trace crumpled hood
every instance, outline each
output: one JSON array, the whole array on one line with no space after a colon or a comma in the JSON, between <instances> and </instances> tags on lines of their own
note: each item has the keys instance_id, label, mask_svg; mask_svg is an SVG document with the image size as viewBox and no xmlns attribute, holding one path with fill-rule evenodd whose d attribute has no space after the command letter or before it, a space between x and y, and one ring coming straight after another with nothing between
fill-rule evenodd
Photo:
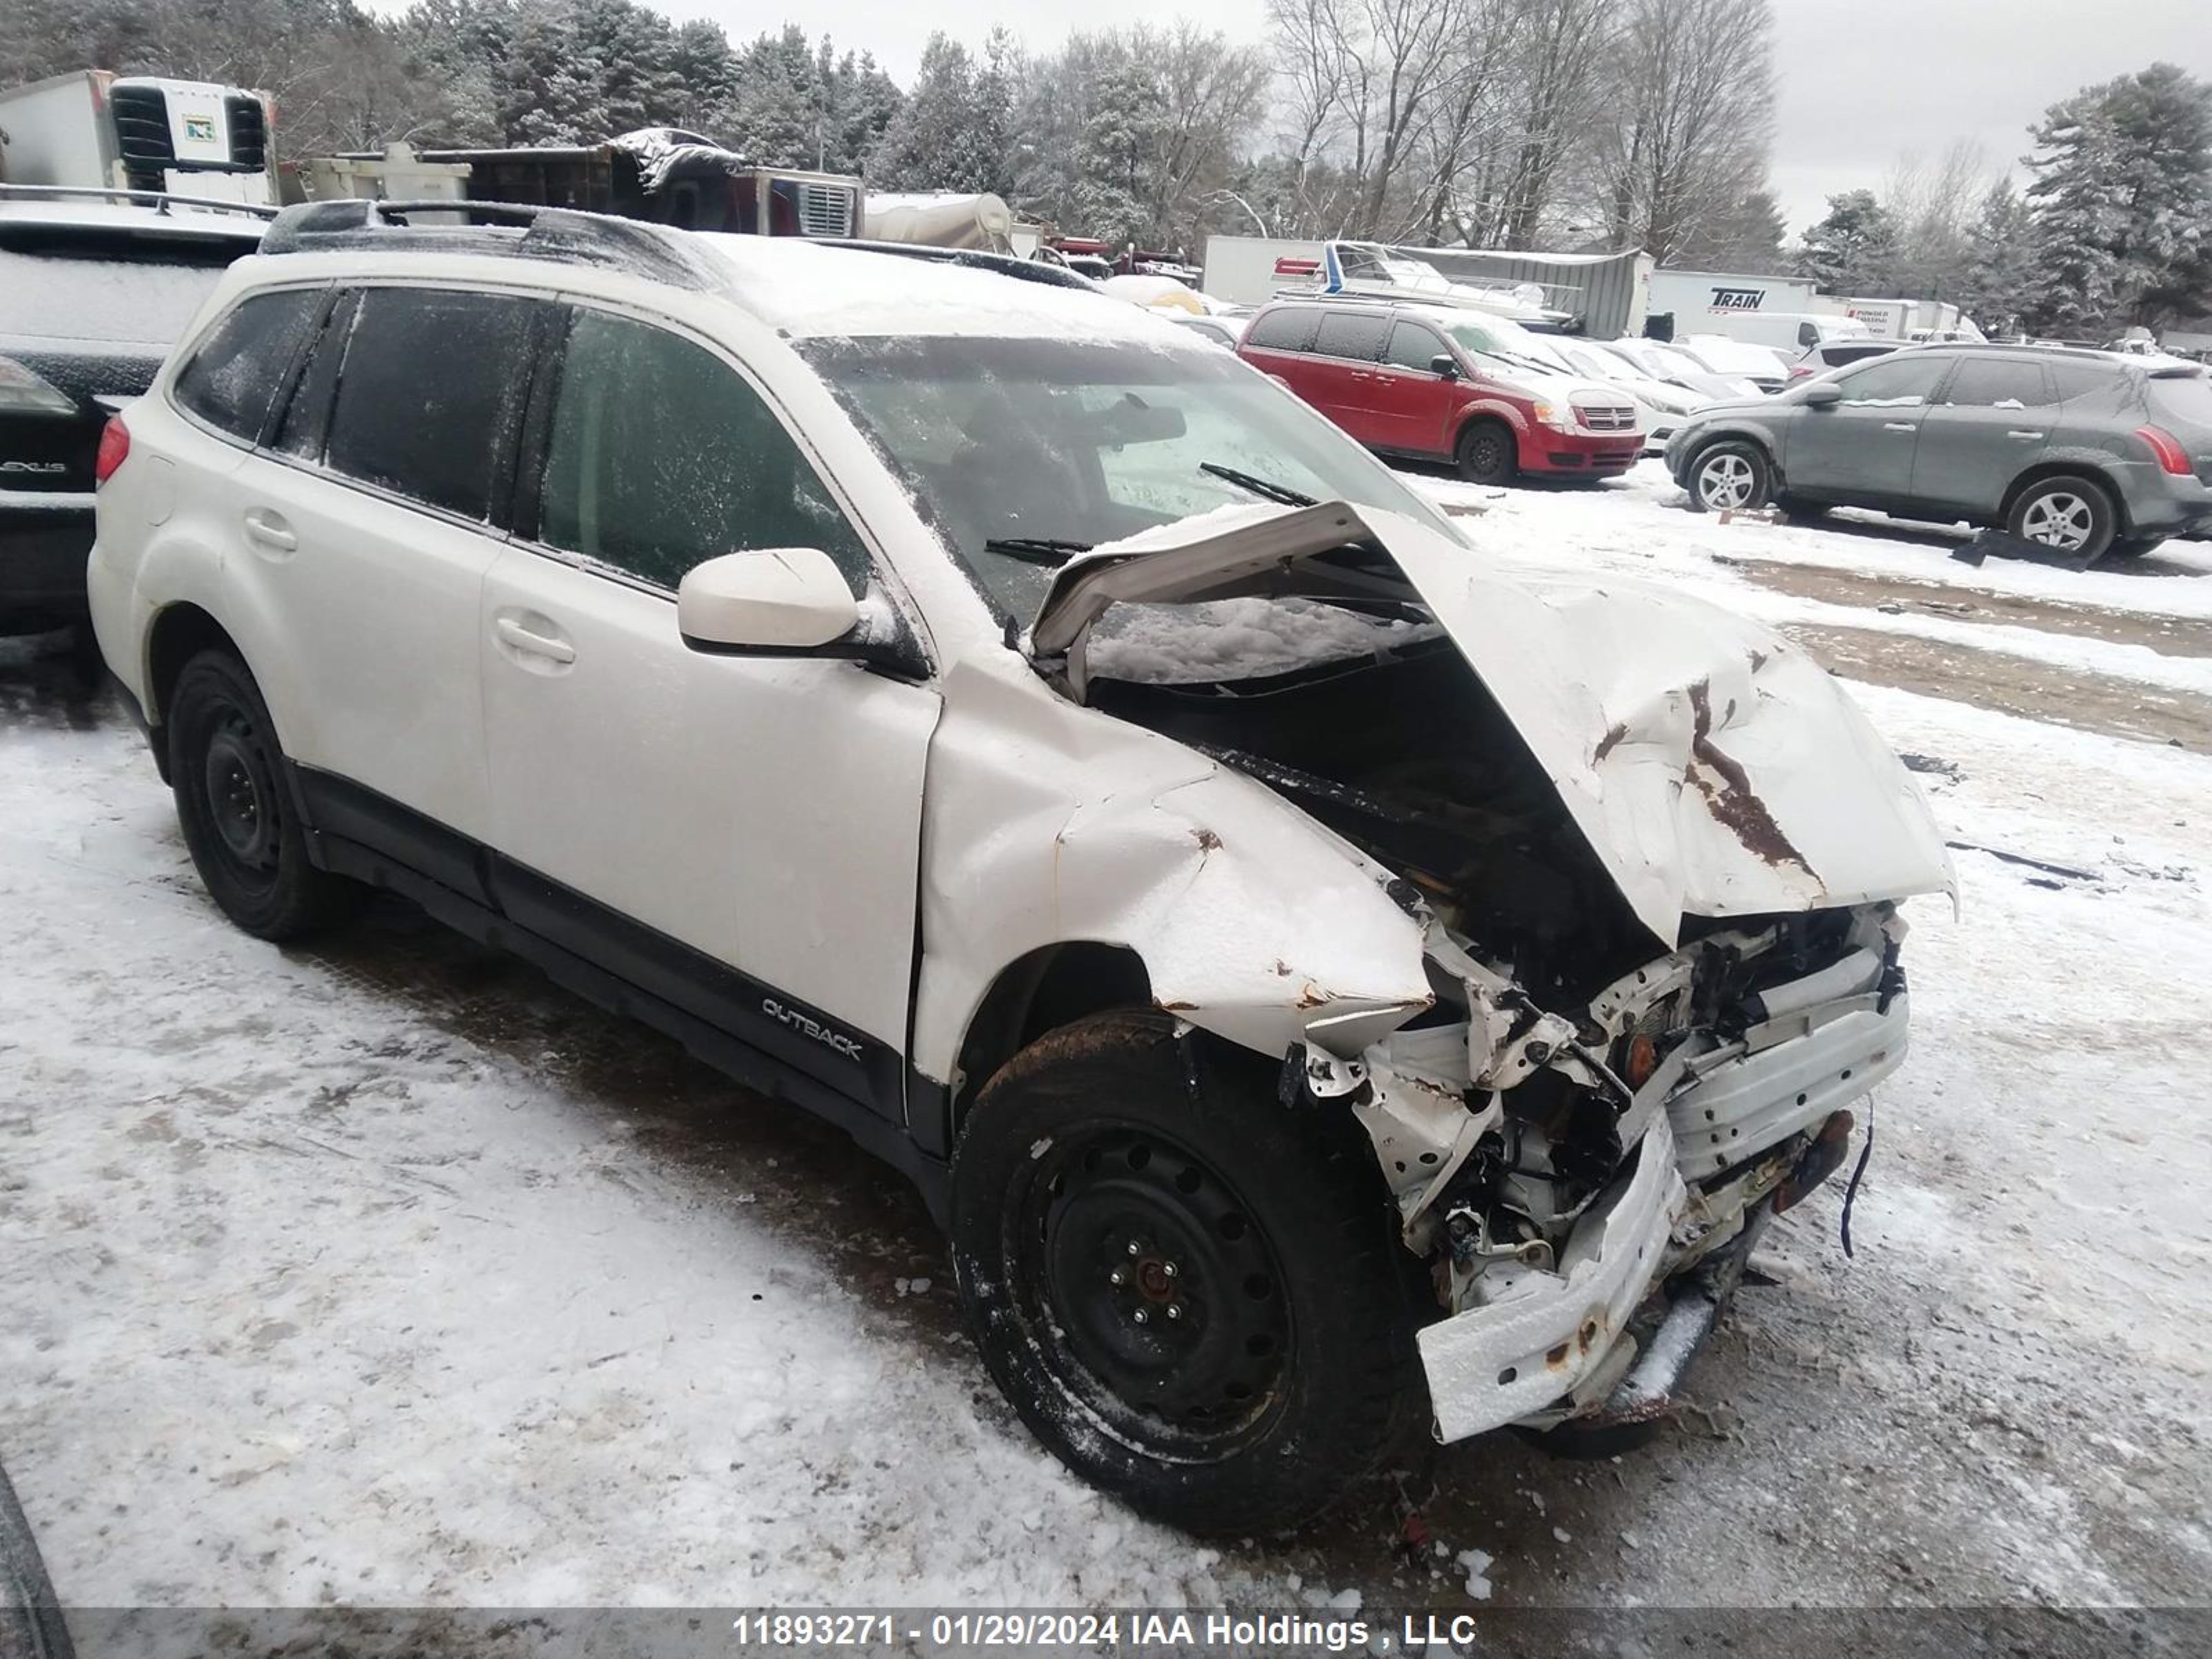
<instances>
[{"instance_id":1,"label":"crumpled hood","mask_svg":"<svg viewBox=\"0 0 2212 1659\"><path fill-rule=\"evenodd\" d=\"M1281 589L1292 566L1369 537L1389 554L1518 731L1630 906L1655 934L1672 945L1684 915L1721 916L1796 911L1956 890L1942 836L1913 779L1837 682L1797 647L1767 629L1703 602L1629 583L1497 572L1475 551L1411 515L1333 502L1304 508L1231 507L1074 559L1057 573L1030 634L1033 653L1069 656L1072 687L1081 695L1083 641L1091 624L1113 603L1187 601Z\"/></svg>"}]
</instances>

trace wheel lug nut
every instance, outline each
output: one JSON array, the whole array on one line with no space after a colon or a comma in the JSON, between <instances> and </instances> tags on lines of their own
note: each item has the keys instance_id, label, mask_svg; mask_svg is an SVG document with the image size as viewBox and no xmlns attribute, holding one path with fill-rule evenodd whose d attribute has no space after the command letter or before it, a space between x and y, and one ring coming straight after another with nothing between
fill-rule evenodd
<instances>
[{"instance_id":1,"label":"wheel lug nut","mask_svg":"<svg viewBox=\"0 0 2212 1659\"><path fill-rule=\"evenodd\" d=\"M1141 1254L1141 1246L1139 1242L1133 1239L1127 1247L1127 1254L1132 1257L1136 1257Z\"/></svg>"},{"instance_id":2,"label":"wheel lug nut","mask_svg":"<svg viewBox=\"0 0 2212 1659\"><path fill-rule=\"evenodd\" d=\"M1165 1310L1166 1316L1171 1321L1177 1321L1182 1317L1182 1310L1181 1304L1170 1303Z\"/></svg>"},{"instance_id":3,"label":"wheel lug nut","mask_svg":"<svg viewBox=\"0 0 2212 1659\"><path fill-rule=\"evenodd\" d=\"M1109 1277L1109 1284L1117 1287L1123 1285L1126 1281L1126 1275L1123 1270L1118 1267L1110 1272Z\"/></svg>"},{"instance_id":4,"label":"wheel lug nut","mask_svg":"<svg viewBox=\"0 0 2212 1659\"><path fill-rule=\"evenodd\" d=\"M1149 1312L1145 1308L1139 1307L1134 1310L1133 1316L1135 1322L1140 1325L1147 1324L1149 1321Z\"/></svg>"},{"instance_id":5,"label":"wheel lug nut","mask_svg":"<svg viewBox=\"0 0 2212 1659\"><path fill-rule=\"evenodd\" d=\"M1178 1272L1177 1265L1172 1260L1163 1262L1163 1273L1165 1277L1170 1279L1176 1278Z\"/></svg>"}]
</instances>

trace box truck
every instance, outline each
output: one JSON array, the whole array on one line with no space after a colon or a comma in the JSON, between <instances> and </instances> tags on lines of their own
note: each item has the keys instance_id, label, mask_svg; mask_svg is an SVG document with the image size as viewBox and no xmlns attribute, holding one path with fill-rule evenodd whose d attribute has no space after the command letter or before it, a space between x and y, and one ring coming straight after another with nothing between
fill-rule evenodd
<instances>
[{"instance_id":1,"label":"box truck","mask_svg":"<svg viewBox=\"0 0 2212 1659\"><path fill-rule=\"evenodd\" d=\"M118 76L104 70L78 70L0 93L0 184L175 193L266 205L277 200L271 163L270 104L264 94L234 87L150 76Z\"/></svg>"}]
</instances>

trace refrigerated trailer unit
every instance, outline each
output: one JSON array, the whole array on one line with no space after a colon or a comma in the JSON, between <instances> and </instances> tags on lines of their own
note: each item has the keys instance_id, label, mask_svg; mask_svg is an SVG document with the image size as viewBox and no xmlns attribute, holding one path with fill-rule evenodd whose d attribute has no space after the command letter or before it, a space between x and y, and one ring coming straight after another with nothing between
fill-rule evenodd
<instances>
[{"instance_id":1,"label":"refrigerated trailer unit","mask_svg":"<svg viewBox=\"0 0 2212 1659\"><path fill-rule=\"evenodd\" d=\"M159 191L265 204L277 200L270 159L269 103L264 94L234 87L148 76L118 76L104 70L80 70L0 93L0 184Z\"/></svg>"}]
</instances>

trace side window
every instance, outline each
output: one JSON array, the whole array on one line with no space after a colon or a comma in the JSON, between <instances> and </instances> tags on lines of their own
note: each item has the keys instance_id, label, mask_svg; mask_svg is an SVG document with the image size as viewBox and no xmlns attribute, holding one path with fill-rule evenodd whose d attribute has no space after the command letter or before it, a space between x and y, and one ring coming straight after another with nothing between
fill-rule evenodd
<instances>
[{"instance_id":1,"label":"side window","mask_svg":"<svg viewBox=\"0 0 2212 1659\"><path fill-rule=\"evenodd\" d=\"M1309 307L1287 307L1269 312L1259 317L1247 333L1245 343L1250 347L1288 352L1303 352L1310 349L1313 337L1316 313Z\"/></svg>"},{"instance_id":2,"label":"side window","mask_svg":"<svg viewBox=\"0 0 2212 1659\"><path fill-rule=\"evenodd\" d=\"M1956 406L1990 407L2007 406L2037 407L2053 402L2040 364L2031 361L2007 361L1986 358L1969 358L1963 362L1947 393L1945 402Z\"/></svg>"},{"instance_id":3,"label":"side window","mask_svg":"<svg viewBox=\"0 0 2212 1659\"><path fill-rule=\"evenodd\" d=\"M1916 352L1908 356L1878 359L1867 367L1848 374L1838 381L1843 404L1900 407L1922 406L1930 398L1953 361L1949 356Z\"/></svg>"},{"instance_id":4,"label":"side window","mask_svg":"<svg viewBox=\"0 0 2212 1659\"><path fill-rule=\"evenodd\" d=\"M473 520L489 518L497 459L504 453L526 378L529 328L538 301L512 296L427 289L373 288L363 290L345 348L330 421L326 464L332 469Z\"/></svg>"},{"instance_id":5,"label":"side window","mask_svg":"<svg viewBox=\"0 0 2212 1659\"><path fill-rule=\"evenodd\" d=\"M1387 347L1385 362L1399 367L1427 372L1434 357L1447 354L1442 340L1431 331L1418 325L1401 320L1393 322Z\"/></svg>"},{"instance_id":6,"label":"side window","mask_svg":"<svg viewBox=\"0 0 2212 1659\"><path fill-rule=\"evenodd\" d=\"M1370 362L1379 360L1391 322L1386 315L1331 313L1322 316L1314 349L1317 355Z\"/></svg>"},{"instance_id":7,"label":"side window","mask_svg":"<svg viewBox=\"0 0 2212 1659\"><path fill-rule=\"evenodd\" d=\"M734 551L805 546L827 552L858 594L866 592L871 571L866 549L770 406L742 376L707 349L664 330L596 311L578 310L568 338L554 404L540 499L538 539L673 590L694 564Z\"/></svg>"},{"instance_id":8,"label":"side window","mask_svg":"<svg viewBox=\"0 0 2212 1659\"><path fill-rule=\"evenodd\" d=\"M325 291L319 288L258 294L246 298L227 314L183 368L173 385L178 404L217 428L251 443L258 441L273 398L294 356L308 332Z\"/></svg>"}]
</instances>

